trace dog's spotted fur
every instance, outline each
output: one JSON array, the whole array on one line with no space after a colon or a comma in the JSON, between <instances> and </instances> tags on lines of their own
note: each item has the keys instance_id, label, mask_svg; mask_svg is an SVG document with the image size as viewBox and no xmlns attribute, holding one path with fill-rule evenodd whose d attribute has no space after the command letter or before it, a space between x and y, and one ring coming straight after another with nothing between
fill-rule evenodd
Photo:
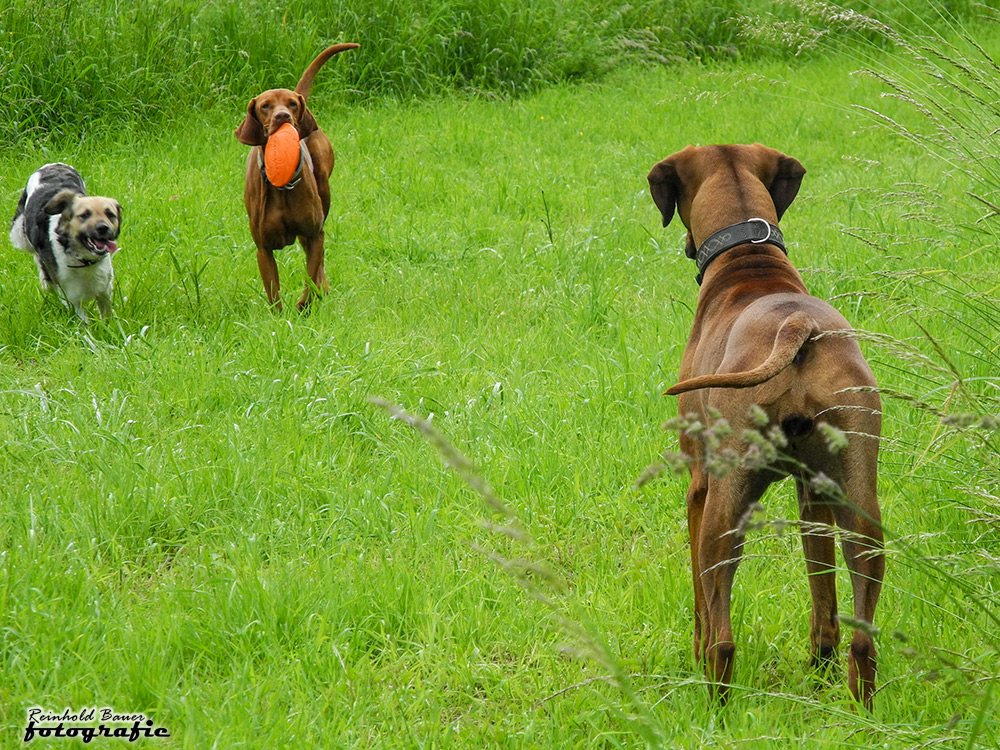
<instances>
[{"instance_id":1,"label":"dog's spotted fur","mask_svg":"<svg viewBox=\"0 0 1000 750\"><path fill-rule=\"evenodd\" d=\"M81 320L86 323L88 318L84 305L91 300L96 301L101 317L110 315L113 272L110 256L116 251L121 221L121 207L117 201L108 197L87 196L83 180L73 167L60 163L46 164L31 175L21 196L11 225L10 238L15 247L33 253L39 272L40 281L44 289L56 288L74 309Z\"/></svg>"}]
</instances>

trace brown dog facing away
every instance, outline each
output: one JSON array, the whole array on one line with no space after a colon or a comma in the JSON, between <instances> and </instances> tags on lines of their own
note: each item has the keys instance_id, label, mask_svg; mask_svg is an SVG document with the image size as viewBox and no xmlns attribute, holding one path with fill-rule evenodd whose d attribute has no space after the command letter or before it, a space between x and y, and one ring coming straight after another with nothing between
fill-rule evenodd
<instances>
[{"instance_id":1,"label":"brown dog facing away","mask_svg":"<svg viewBox=\"0 0 1000 750\"><path fill-rule=\"evenodd\" d=\"M298 304L299 309L306 308L315 293L328 291L324 262L324 225L330 206L329 180L334 164L334 153L329 140L307 107L307 101L315 75L328 59L342 51L358 48L358 44L346 43L328 47L308 67L294 90L276 89L265 91L250 101L244 121L235 131L236 139L252 148L247 161L244 196L252 236L257 247L258 265L267 297L273 308L281 309L278 270L273 251L293 244L297 237L305 253L308 278L305 290ZM287 185L278 189L267 180L263 166L263 155L269 137L286 122L295 127L303 145L300 173Z\"/></svg>"},{"instance_id":2,"label":"brown dog facing away","mask_svg":"<svg viewBox=\"0 0 1000 750\"><path fill-rule=\"evenodd\" d=\"M872 374L845 318L826 302L809 295L797 270L788 260L777 223L798 192L805 170L797 160L760 144L688 147L655 165L648 176L652 197L667 227L676 208L687 230L687 255L697 261L701 288L690 337L682 358L678 383L665 393L679 396L678 414L691 415L707 427L719 414L729 422L731 433L721 439L721 447L744 456L749 446L744 433L754 430L753 405L765 411L770 424L780 426L781 459L770 467L743 461L722 477L708 470L703 442L681 430L681 449L692 458L687 503L695 602L694 651L698 661L703 658L712 693L725 702L732 675L735 649L731 623L731 592L744 540L746 514L770 484L790 474L795 478L802 525L802 539L812 600L810 636L812 661L819 665L833 660L840 636L835 587L835 542L830 528L834 522L845 530L842 546L854 593L854 620L870 624L854 630L849 652L849 686L854 698L870 709L875 686L875 650L870 631L884 573L883 537L876 491L877 459L881 426L881 405ZM826 422L849 436L847 446L838 452L825 441L819 422ZM820 492L816 478L832 480L835 490Z\"/></svg>"}]
</instances>

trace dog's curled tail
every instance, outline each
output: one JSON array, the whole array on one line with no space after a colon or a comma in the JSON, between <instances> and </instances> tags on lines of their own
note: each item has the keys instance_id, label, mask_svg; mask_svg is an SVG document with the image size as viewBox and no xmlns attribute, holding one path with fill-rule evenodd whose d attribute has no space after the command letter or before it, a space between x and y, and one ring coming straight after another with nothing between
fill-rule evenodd
<instances>
[{"instance_id":1,"label":"dog's curled tail","mask_svg":"<svg viewBox=\"0 0 1000 750\"><path fill-rule=\"evenodd\" d=\"M813 334L818 332L818 327L814 319L806 313L797 311L785 318L777 332L771 353L763 363L751 370L734 373L718 373L700 376L677 383L663 393L666 395L676 395L690 391L708 388L743 388L756 386L770 380L794 362L803 346Z\"/></svg>"},{"instance_id":2,"label":"dog's curled tail","mask_svg":"<svg viewBox=\"0 0 1000 750\"><path fill-rule=\"evenodd\" d=\"M303 74L294 91L301 95L304 99L308 99L315 76L319 70L329 58L343 51L359 48L361 45L354 43L342 43L330 47L325 50L314 60Z\"/></svg>"}]
</instances>

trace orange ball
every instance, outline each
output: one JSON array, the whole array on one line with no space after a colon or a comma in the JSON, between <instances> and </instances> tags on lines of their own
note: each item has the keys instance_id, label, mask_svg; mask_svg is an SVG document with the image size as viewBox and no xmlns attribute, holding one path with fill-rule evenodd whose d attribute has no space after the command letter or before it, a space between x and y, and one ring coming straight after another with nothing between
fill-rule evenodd
<instances>
[{"instance_id":1,"label":"orange ball","mask_svg":"<svg viewBox=\"0 0 1000 750\"><path fill-rule=\"evenodd\" d=\"M298 167L300 158L300 143L297 131L290 123L285 123L274 133L268 138L264 151L264 160L265 172L269 182L276 187L283 187L291 180Z\"/></svg>"}]
</instances>

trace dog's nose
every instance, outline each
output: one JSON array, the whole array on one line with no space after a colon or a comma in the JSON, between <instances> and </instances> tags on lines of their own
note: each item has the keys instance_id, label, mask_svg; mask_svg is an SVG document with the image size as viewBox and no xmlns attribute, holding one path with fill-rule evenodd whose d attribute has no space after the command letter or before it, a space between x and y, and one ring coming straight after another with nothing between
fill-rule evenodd
<instances>
[{"instance_id":1,"label":"dog's nose","mask_svg":"<svg viewBox=\"0 0 1000 750\"><path fill-rule=\"evenodd\" d=\"M284 110L279 110L273 117L273 122L281 124L286 123L291 123L292 121L291 115L288 111Z\"/></svg>"},{"instance_id":2,"label":"dog's nose","mask_svg":"<svg viewBox=\"0 0 1000 750\"><path fill-rule=\"evenodd\" d=\"M95 232L98 238L103 239L108 239L113 237L113 229L109 223L101 221L95 227Z\"/></svg>"}]
</instances>

